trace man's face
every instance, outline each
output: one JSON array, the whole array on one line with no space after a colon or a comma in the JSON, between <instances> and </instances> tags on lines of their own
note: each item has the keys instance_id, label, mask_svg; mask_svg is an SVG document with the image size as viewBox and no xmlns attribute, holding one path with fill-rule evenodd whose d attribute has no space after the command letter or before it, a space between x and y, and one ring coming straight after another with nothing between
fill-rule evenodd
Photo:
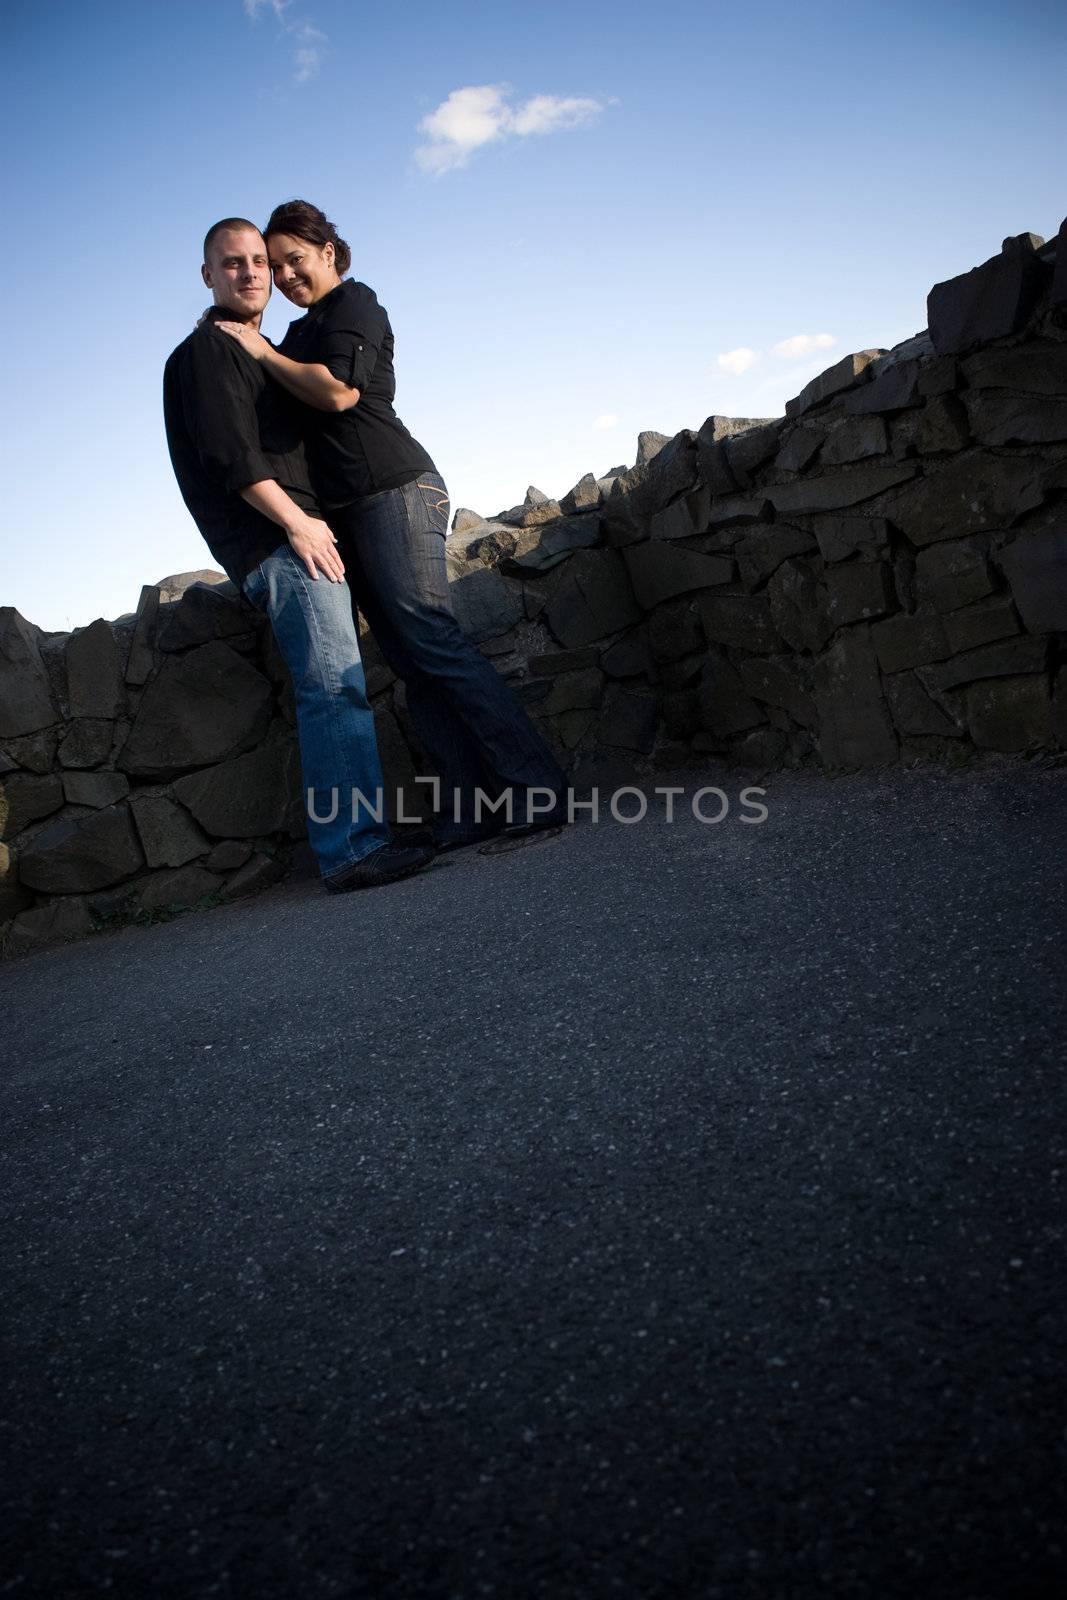
<instances>
[{"instance_id":1,"label":"man's face","mask_svg":"<svg viewBox=\"0 0 1067 1600\"><path fill-rule=\"evenodd\" d=\"M212 241L202 273L205 284L213 290L214 304L230 311L239 318L247 319L260 314L268 302L271 290L271 279L266 244L256 229L240 229L220 232Z\"/></svg>"}]
</instances>

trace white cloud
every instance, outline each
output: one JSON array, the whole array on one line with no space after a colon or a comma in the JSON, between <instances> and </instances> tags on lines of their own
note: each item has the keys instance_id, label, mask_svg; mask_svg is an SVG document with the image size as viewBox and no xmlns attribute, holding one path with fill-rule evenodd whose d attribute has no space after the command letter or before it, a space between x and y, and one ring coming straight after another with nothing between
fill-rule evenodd
<instances>
[{"instance_id":1,"label":"white cloud","mask_svg":"<svg viewBox=\"0 0 1067 1600\"><path fill-rule=\"evenodd\" d=\"M794 361L810 355L816 350L829 348L837 343L836 336L828 333L820 333L813 335L803 334L795 335L780 342L771 347L771 354L782 359Z\"/></svg>"},{"instance_id":2,"label":"white cloud","mask_svg":"<svg viewBox=\"0 0 1067 1600\"><path fill-rule=\"evenodd\" d=\"M720 353L717 357L717 364L721 370L739 376L748 370L762 359L762 352L746 347L740 347L731 351Z\"/></svg>"},{"instance_id":3,"label":"white cloud","mask_svg":"<svg viewBox=\"0 0 1067 1600\"><path fill-rule=\"evenodd\" d=\"M507 102L508 88L496 85L468 86L452 91L439 106L420 121L419 129L429 140L415 149L416 162L426 171L438 174L464 166L476 149L510 136L524 137L568 130L589 122L604 108L594 99L536 95L514 108Z\"/></svg>"},{"instance_id":4,"label":"white cloud","mask_svg":"<svg viewBox=\"0 0 1067 1600\"><path fill-rule=\"evenodd\" d=\"M592 424L593 430L604 431L615 428L619 422L619 418L617 414L604 414L597 417Z\"/></svg>"},{"instance_id":5,"label":"white cloud","mask_svg":"<svg viewBox=\"0 0 1067 1600\"><path fill-rule=\"evenodd\" d=\"M316 75L321 63L323 53L319 48L303 46L297 49L294 60L296 65L295 80L298 84L307 82Z\"/></svg>"},{"instance_id":6,"label":"white cloud","mask_svg":"<svg viewBox=\"0 0 1067 1600\"><path fill-rule=\"evenodd\" d=\"M512 123L512 130L519 136L542 134L578 127L594 118L602 108L598 101L588 98L569 98L538 94L524 103L515 114Z\"/></svg>"},{"instance_id":7,"label":"white cloud","mask_svg":"<svg viewBox=\"0 0 1067 1600\"><path fill-rule=\"evenodd\" d=\"M299 85L306 83L316 76L327 53L328 36L310 23L286 20L286 14L293 0L244 0L244 10L249 19L256 22L261 14L269 11L281 26L283 34L291 38L295 46L293 58L294 82Z\"/></svg>"},{"instance_id":8,"label":"white cloud","mask_svg":"<svg viewBox=\"0 0 1067 1600\"><path fill-rule=\"evenodd\" d=\"M420 122L420 130L430 136L431 142L416 149L416 158L427 171L441 172L463 165L474 150L501 137L506 129L510 115L501 89L493 86L473 86L452 91L446 100Z\"/></svg>"}]
</instances>

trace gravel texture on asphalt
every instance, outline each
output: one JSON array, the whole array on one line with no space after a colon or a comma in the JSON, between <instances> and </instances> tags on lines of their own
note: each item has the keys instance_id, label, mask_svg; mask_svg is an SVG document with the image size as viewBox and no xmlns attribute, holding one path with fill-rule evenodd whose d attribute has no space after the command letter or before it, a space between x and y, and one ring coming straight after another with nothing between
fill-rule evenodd
<instances>
[{"instance_id":1,"label":"gravel texture on asphalt","mask_svg":"<svg viewBox=\"0 0 1067 1600\"><path fill-rule=\"evenodd\" d=\"M139 1599L640 1600L1033 1600L1067 1590L1064 1259L1067 768L996 760L977 769L765 777L766 821L742 823L743 776L679 774L673 824L654 794L641 824L584 820L558 837L491 857L463 851L392 887L336 898L299 879L234 905L21 958L4 968L5 1261L0 1595ZM731 805L720 824L698 822L689 799L703 783L721 784Z\"/></svg>"}]
</instances>

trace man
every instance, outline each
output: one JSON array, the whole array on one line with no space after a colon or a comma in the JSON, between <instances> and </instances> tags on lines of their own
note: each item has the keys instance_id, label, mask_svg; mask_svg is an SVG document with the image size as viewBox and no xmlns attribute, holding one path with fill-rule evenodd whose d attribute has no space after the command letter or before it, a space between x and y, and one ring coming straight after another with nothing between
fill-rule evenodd
<instances>
[{"instance_id":1,"label":"man","mask_svg":"<svg viewBox=\"0 0 1067 1600\"><path fill-rule=\"evenodd\" d=\"M230 217L215 224L205 237L202 276L215 302L199 326L169 357L164 371L164 412L169 450L181 493L211 552L243 595L269 618L293 681L302 766L308 795L308 831L328 892L339 892L386 883L423 868L433 856L432 848L394 844L383 811L384 786L350 594L333 536L318 511L311 489L296 416L287 400L236 341L217 332L212 323L228 318L258 327L272 287L266 246L258 229L245 219Z\"/></svg>"}]
</instances>

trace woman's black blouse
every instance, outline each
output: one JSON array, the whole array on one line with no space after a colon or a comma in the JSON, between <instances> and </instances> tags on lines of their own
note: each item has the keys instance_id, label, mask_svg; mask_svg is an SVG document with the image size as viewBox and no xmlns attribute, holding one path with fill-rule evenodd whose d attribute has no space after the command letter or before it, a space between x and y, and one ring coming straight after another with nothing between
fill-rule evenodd
<instances>
[{"instance_id":1,"label":"woman's black blouse","mask_svg":"<svg viewBox=\"0 0 1067 1600\"><path fill-rule=\"evenodd\" d=\"M430 456L406 429L393 410L395 383L393 360L394 340L388 316L369 286L347 278L291 324L278 349L293 360L324 365L337 379L361 391L358 403L341 413L328 413L306 407L308 452L313 486L322 506L338 507L364 495L399 486L436 469Z\"/></svg>"}]
</instances>

